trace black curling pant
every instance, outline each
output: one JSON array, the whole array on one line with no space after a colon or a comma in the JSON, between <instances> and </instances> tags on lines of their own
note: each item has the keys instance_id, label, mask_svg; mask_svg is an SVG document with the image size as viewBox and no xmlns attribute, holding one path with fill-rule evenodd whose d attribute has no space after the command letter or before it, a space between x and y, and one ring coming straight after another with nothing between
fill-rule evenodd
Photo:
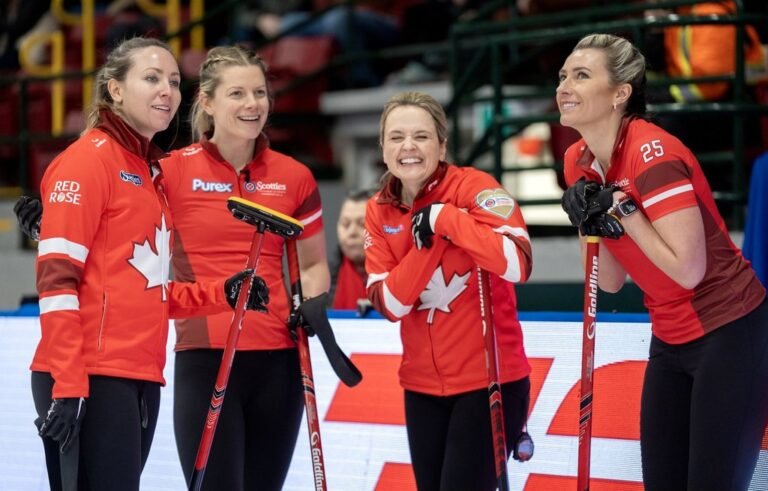
<instances>
[{"instance_id":1,"label":"black curling pant","mask_svg":"<svg viewBox=\"0 0 768 491\"><path fill-rule=\"evenodd\" d=\"M93 376L89 376L90 394L86 401L86 411L80 431L78 489L82 491L138 491L141 473L148 457L156 426L160 402L160 383L105 376ZM49 373L32 372L31 380L34 403L39 417L45 417L50 406L53 379ZM45 437L43 442L51 491L58 491L62 489L58 443Z\"/></svg>"},{"instance_id":2,"label":"black curling pant","mask_svg":"<svg viewBox=\"0 0 768 491\"><path fill-rule=\"evenodd\" d=\"M641 441L643 476L646 491L747 491L758 458L761 441L768 418L768 301L747 315L721 327L696 340L680 345L671 345L652 338L642 394L641 411Z\"/></svg>"},{"instance_id":3,"label":"black curling pant","mask_svg":"<svg viewBox=\"0 0 768 491\"><path fill-rule=\"evenodd\" d=\"M406 425L412 462L418 491L479 491L496 489L496 481L488 395L486 388L450 396L442 397L405 390ZM530 380L526 377L517 381L501 384L506 439L508 457L521 433L526 420L529 404Z\"/></svg>"},{"instance_id":4,"label":"black curling pant","mask_svg":"<svg viewBox=\"0 0 768 491\"><path fill-rule=\"evenodd\" d=\"M286 477L295 446L303 410L303 396L297 349L237 351L233 364L204 476L202 489L211 491L280 490ZM223 350L201 349L177 352L175 359L174 390L174 427L177 447L186 481L190 481Z\"/></svg>"}]
</instances>

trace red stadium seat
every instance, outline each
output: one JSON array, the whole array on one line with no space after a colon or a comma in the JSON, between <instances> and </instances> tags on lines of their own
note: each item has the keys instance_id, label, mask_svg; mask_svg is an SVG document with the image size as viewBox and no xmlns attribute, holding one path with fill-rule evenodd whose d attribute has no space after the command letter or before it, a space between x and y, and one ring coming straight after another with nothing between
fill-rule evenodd
<instances>
[{"instance_id":1,"label":"red stadium seat","mask_svg":"<svg viewBox=\"0 0 768 491\"><path fill-rule=\"evenodd\" d=\"M273 92L280 91L298 77L316 72L330 61L335 52L335 41L332 35L303 37L291 36L281 39L275 43L264 48L259 53L267 64L270 77L270 81ZM274 112L318 112L320 95L328 88L328 74L321 74L301 84L298 88L276 97Z\"/></svg>"},{"instance_id":2,"label":"red stadium seat","mask_svg":"<svg viewBox=\"0 0 768 491\"><path fill-rule=\"evenodd\" d=\"M28 162L28 181L29 189L39 193L40 183L45 170L55 157L65 149L71 142L68 141L64 142L58 142L37 143L29 145Z\"/></svg>"}]
</instances>

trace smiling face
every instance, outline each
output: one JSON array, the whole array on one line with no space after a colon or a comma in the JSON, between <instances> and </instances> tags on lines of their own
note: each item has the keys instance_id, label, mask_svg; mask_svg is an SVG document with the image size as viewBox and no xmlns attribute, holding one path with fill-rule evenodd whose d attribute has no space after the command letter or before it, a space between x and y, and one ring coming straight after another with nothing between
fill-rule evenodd
<instances>
[{"instance_id":1,"label":"smiling face","mask_svg":"<svg viewBox=\"0 0 768 491\"><path fill-rule=\"evenodd\" d=\"M131 58L132 64L123 81L109 80L108 89L117 110L124 120L143 136L150 139L158 132L165 130L169 125L179 106L181 100L180 87L180 75L178 65L172 54L164 48L153 46L136 49Z\"/></svg>"},{"instance_id":2,"label":"smiling face","mask_svg":"<svg viewBox=\"0 0 768 491\"><path fill-rule=\"evenodd\" d=\"M363 250L366 201L355 201L348 199L342 205L337 225L337 234L340 247L344 256L348 258L356 265L361 265L364 261L364 252Z\"/></svg>"},{"instance_id":3,"label":"smiling face","mask_svg":"<svg viewBox=\"0 0 768 491\"><path fill-rule=\"evenodd\" d=\"M264 73L260 67L255 65L246 66L230 66L222 68L218 74L219 83L215 90L212 99L201 93L202 106L205 112L213 118L215 138L220 142L224 139L233 138L245 140L254 140L260 135L266 122L269 111L269 104L268 91Z\"/></svg>"},{"instance_id":4,"label":"smiling face","mask_svg":"<svg viewBox=\"0 0 768 491\"><path fill-rule=\"evenodd\" d=\"M581 132L590 125L599 124L611 118L616 111L613 106L618 105L625 101L628 95L622 92L627 90L628 85L624 84L617 86L613 84L607 67L605 53L598 49L581 49L575 51L568 57L559 73L559 83L556 93L557 104L561 115L560 121L563 126L571 127Z\"/></svg>"},{"instance_id":5,"label":"smiling face","mask_svg":"<svg viewBox=\"0 0 768 491\"><path fill-rule=\"evenodd\" d=\"M446 143L439 140L435 122L429 112L419 107L411 105L404 105L392 109L387 117L384 126L382 145L383 151L383 159L392 175L402 181L405 190L410 193L412 198L416 195L426 181L436 170L440 161L445 159L446 151Z\"/></svg>"}]
</instances>

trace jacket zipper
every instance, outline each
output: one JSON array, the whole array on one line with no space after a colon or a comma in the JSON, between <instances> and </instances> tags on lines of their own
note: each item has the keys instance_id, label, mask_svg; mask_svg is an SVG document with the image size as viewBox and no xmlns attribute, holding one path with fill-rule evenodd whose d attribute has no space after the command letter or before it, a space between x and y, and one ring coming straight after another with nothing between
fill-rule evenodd
<instances>
[{"instance_id":1,"label":"jacket zipper","mask_svg":"<svg viewBox=\"0 0 768 491\"><path fill-rule=\"evenodd\" d=\"M102 309L102 314L100 322L97 351L102 351L103 347L103 335L105 327L105 321L108 304L108 298L106 292L103 294Z\"/></svg>"},{"instance_id":2,"label":"jacket zipper","mask_svg":"<svg viewBox=\"0 0 768 491\"><path fill-rule=\"evenodd\" d=\"M432 336L432 328L433 324L429 323L427 327L430 343L430 348L431 346L430 352L433 364L434 369L440 382L441 390L441 394L445 392L444 384L443 383L443 379L437 364L437 361L435 357L435 347Z\"/></svg>"}]
</instances>

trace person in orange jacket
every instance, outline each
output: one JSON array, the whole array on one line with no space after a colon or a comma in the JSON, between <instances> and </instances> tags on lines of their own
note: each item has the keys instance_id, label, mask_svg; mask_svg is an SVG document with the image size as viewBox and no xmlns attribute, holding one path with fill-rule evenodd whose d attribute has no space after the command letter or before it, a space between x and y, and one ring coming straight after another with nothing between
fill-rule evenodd
<instances>
[{"instance_id":1,"label":"person in orange jacket","mask_svg":"<svg viewBox=\"0 0 768 491\"><path fill-rule=\"evenodd\" d=\"M150 142L156 133L167 128L180 104L179 68L166 43L154 39L134 38L115 47L96 76L95 105L82 136L55 158L46 171L41 184L43 207L37 262L37 284L42 335L31 366L33 398L38 415L36 422L43 440L51 489L110 490L138 491L140 475L150 449L157 420L165 359L169 319L232 310L247 271L206 283L182 283L169 280L173 222L164 191L166 183L156 161L162 153ZM263 280L257 277L246 307L265 311L268 292Z\"/></svg>"},{"instance_id":2,"label":"person in orange jacket","mask_svg":"<svg viewBox=\"0 0 768 491\"><path fill-rule=\"evenodd\" d=\"M522 437L529 403L530 368L523 346L522 332L517 317L514 284L528 280L532 266L531 244L519 205L491 175L470 167L459 167L446 162L447 120L443 108L428 93L406 92L393 96L384 107L380 125L380 140L388 172L378 193L368 201L365 219L366 236L364 241L368 299L383 316L392 321L399 321L404 354L398 376L405 391L406 428L417 487L422 490L453 489L491 490L496 488L485 348L481 299L478 286L478 267L489 273L493 315L498 347L499 378L503 403L505 432L508 453Z\"/></svg>"},{"instance_id":3,"label":"person in orange jacket","mask_svg":"<svg viewBox=\"0 0 768 491\"><path fill-rule=\"evenodd\" d=\"M732 24L689 24L665 27L656 34L651 34L645 42L657 47L649 51L651 69L667 77L688 78L734 75L736 59L736 26ZM722 131L723 127L730 128L733 124L733 115L707 112L690 113L660 113L656 118L659 125L677 136L694 152L707 152L731 149L734 145L732 131ZM672 102L690 104L728 100L732 92L732 84L726 81L714 82L684 83L661 87L649 87L649 102ZM753 26L747 24L744 28L744 43L742 47L745 59L745 70L748 83L761 74L765 75L768 61L766 49ZM723 16L736 14L736 4L731 0L719 2L705 2L678 7L671 11L650 10L645 15L659 17L671 15L684 16ZM726 188L731 177L731 171L725 172L719 169L705 169L711 182ZM750 145L759 141L758 126L750 118L745 126L745 141ZM750 96L749 91L744 95L748 100Z\"/></svg>"},{"instance_id":4,"label":"person in orange jacket","mask_svg":"<svg viewBox=\"0 0 768 491\"><path fill-rule=\"evenodd\" d=\"M736 59L736 26L731 24L694 24L670 26L666 27L663 32L666 63L666 74L671 77L701 77L734 74ZM668 91L675 102L712 102L724 99L730 88L729 82L708 82L671 85ZM766 53L755 28L747 24L745 31L744 56L747 70L758 71L765 71ZM697 4L677 7L674 13L681 16L715 16L732 15L736 13L735 1L727 0L718 2L702 2Z\"/></svg>"}]
</instances>

